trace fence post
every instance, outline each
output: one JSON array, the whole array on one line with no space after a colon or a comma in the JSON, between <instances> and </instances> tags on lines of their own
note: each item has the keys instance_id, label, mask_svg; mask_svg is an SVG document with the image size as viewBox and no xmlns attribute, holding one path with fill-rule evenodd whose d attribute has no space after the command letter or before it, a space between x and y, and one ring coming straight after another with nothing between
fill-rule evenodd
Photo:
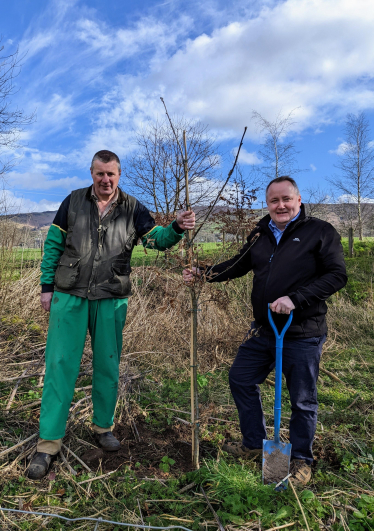
<instances>
[{"instance_id":1,"label":"fence post","mask_svg":"<svg viewBox=\"0 0 374 531\"><path fill-rule=\"evenodd\" d=\"M353 257L354 247L354 242L353 231L353 227L349 228L348 237L348 255L351 259Z\"/></svg>"}]
</instances>

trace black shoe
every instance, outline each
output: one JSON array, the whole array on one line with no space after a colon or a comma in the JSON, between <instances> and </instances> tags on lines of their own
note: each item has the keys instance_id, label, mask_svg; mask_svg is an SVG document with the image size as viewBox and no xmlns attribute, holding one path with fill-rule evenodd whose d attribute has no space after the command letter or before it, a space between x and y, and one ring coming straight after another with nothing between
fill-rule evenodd
<instances>
[{"instance_id":1,"label":"black shoe","mask_svg":"<svg viewBox=\"0 0 374 531\"><path fill-rule=\"evenodd\" d=\"M115 451L119 450L120 446L121 446L119 441L113 436L112 432L109 431L101 434L97 434L96 437L98 443L104 450L109 451Z\"/></svg>"},{"instance_id":2,"label":"black shoe","mask_svg":"<svg viewBox=\"0 0 374 531\"><path fill-rule=\"evenodd\" d=\"M34 480L38 480L43 478L47 473L54 456L47 453L37 452L33 458L30 464L28 471L28 478Z\"/></svg>"}]
</instances>

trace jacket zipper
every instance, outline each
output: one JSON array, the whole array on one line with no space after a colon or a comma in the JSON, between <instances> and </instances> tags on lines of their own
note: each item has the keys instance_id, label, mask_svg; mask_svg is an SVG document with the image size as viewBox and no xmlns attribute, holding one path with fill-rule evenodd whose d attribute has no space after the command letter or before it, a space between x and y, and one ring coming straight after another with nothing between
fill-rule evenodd
<instances>
[{"instance_id":1,"label":"jacket zipper","mask_svg":"<svg viewBox=\"0 0 374 531\"><path fill-rule=\"evenodd\" d=\"M269 262L270 265L265 285L264 292L264 298L265 296L267 291L267 287L270 277L272 267L273 259L273 258L275 254L278 249L284 235L282 235L282 237L278 244L273 248L273 251L270 257ZM298 219L299 223L297 223L292 227L287 235L287 238L292 231L304 220L299 220ZM273 234L271 232L272 237L275 238ZM268 304L269 302L265 303ZM270 229L269 230L271 233Z\"/></svg>"}]
</instances>

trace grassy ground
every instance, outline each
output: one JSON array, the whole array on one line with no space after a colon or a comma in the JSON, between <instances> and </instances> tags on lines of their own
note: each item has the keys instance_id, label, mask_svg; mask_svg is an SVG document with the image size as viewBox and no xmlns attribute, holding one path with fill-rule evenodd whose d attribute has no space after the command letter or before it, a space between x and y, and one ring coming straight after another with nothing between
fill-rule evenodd
<instances>
[{"instance_id":1,"label":"grassy ground","mask_svg":"<svg viewBox=\"0 0 374 531\"><path fill-rule=\"evenodd\" d=\"M22 278L8 287L1 312L0 330L0 506L59 514L72 519L87 516L122 522L160 526L180 525L190 529L217 528L217 524L201 490L202 486L221 522L229 530L288 528L298 530L307 529L298 503L300 502L311 530L362 531L374 529L374 407L373 398L374 376L373 352L374 344L372 286L372 260L363 257L347 261L350 279L346 288L329 301L329 338L324 348L318 385L320 408L314 451L313 481L304 489L297 489L298 501L291 489L277 494L270 486L262 487L260 463L256 459L249 461L235 460L221 451L223 438L240 440L238 418L228 387L228 370L238 345L250 323L250 276L226 285L209 286L204 289L199 317L199 391L201 422L201 466L199 471L192 471L189 418L188 296L177 275L155 267L134 268L134 293L124 337L124 345L115 433L123 443L119 454L108 454L98 449L89 428L90 416L91 352L87 342L82 362L82 373L77 382L65 443L90 469L90 473L65 447L63 452L72 470L59 457L44 480L33 483L26 478L27 465L35 449L36 438L6 454L1 454L37 432L42 384L43 352L47 320L38 307L38 271L31 268ZM57 519L15 514L0 513L1 530L39 530L96 529L93 522L76 522L69 525ZM261 387L264 409L269 428L268 435L272 437L273 385L265 383ZM290 408L287 391L283 388L282 438L287 441ZM112 524L100 524L99 531L121 529Z\"/></svg>"}]
</instances>

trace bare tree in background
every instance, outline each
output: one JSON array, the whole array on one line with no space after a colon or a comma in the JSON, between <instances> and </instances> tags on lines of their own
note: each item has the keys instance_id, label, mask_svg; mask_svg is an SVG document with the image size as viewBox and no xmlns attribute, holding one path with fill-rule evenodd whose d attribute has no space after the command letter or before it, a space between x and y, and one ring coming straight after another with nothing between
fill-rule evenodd
<instances>
[{"instance_id":1,"label":"bare tree in background","mask_svg":"<svg viewBox=\"0 0 374 531\"><path fill-rule=\"evenodd\" d=\"M316 187L310 187L305 189L305 194L303 194L302 200L305 206L306 215L315 217L327 221L328 215L328 210L326 206L331 199L329 194L318 186Z\"/></svg>"},{"instance_id":2,"label":"bare tree in background","mask_svg":"<svg viewBox=\"0 0 374 531\"><path fill-rule=\"evenodd\" d=\"M223 193L221 196L221 205L212 215L211 219L216 226L215 230L219 229L222 235L222 243L224 244L230 240L236 241L237 246L244 245L247 236L256 224L255 217L252 209L252 205L257 198L257 193L259 189L252 180L251 182L249 177L244 175L241 167L237 164L235 177L232 182Z\"/></svg>"},{"instance_id":3,"label":"bare tree in background","mask_svg":"<svg viewBox=\"0 0 374 531\"><path fill-rule=\"evenodd\" d=\"M259 153L264 163L258 167L258 170L265 178L270 180L285 175L293 176L301 171L297 166L297 157L298 151L296 150L294 142L290 140L286 140L287 135L291 132L292 126L296 123L293 117L296 108L286 115L279 113L274 121L267 120L257 111L252 111L252 118L256 124L260 134L264 135L264 142Z\"/></svg>"},{"instance_id":4,"label":"bare tree in background","mask_svg":"<svg viewBox=\"0 0 374 531\"><path fill-rule=\"evenodd\" d=\"M354 203L356 207L357 227L359 234L359 239L363 240L363 227L365 214L364 207L365 199L372 198L374 190L374 146L370 139L370 132L369 123L364 113L356 114L348 113L345 124L345 141L342 146L342 151L341 160L334 166L339 169L341 176L329 180L336 190L343 194L343 202Z\"/></svg>"},{"instance_id":5,"label":"bare tree in background","mask_svg":"<svg viewBox=\"0 0 374 531\"><path fill-rule=\"evenodd\" d=\"M126 188L131 187L137 194L142 196L142 201L157 215L172 219L185 200L185 187L184 162L172 131L167 121L163 120L147 125L136 136L137 151L126 160L123 173ZM188 152L191 205L195 207L201 205L209 203L209 196L212 192L209 182L215 175L216 170L220 164L220 158L218 154L215 139L209 131L208 127L201 123L180 117L173 120L177 136L181 138L184 130L188 139Z\"/></svg>"},{"instance_id":6,"label":"bare tree in background","mask_svg":"<svg viewBox=\"0 0 374 531\"><path fill-rule=\"evenodd\" d=\"M19 56L18 48L14 53L7 55L0 55L0 176L4 176L14 164L14 159L10 158L9 152L19 147L19 138L24 126L28 125L34 121L35 115L26 115L23 110L12 105L12 98L16 93L15 80L19 74L21 69L21 62L23 58ZM4 46L0 46L0 54L3 54Z\"/></svg>"}]
</instances>

